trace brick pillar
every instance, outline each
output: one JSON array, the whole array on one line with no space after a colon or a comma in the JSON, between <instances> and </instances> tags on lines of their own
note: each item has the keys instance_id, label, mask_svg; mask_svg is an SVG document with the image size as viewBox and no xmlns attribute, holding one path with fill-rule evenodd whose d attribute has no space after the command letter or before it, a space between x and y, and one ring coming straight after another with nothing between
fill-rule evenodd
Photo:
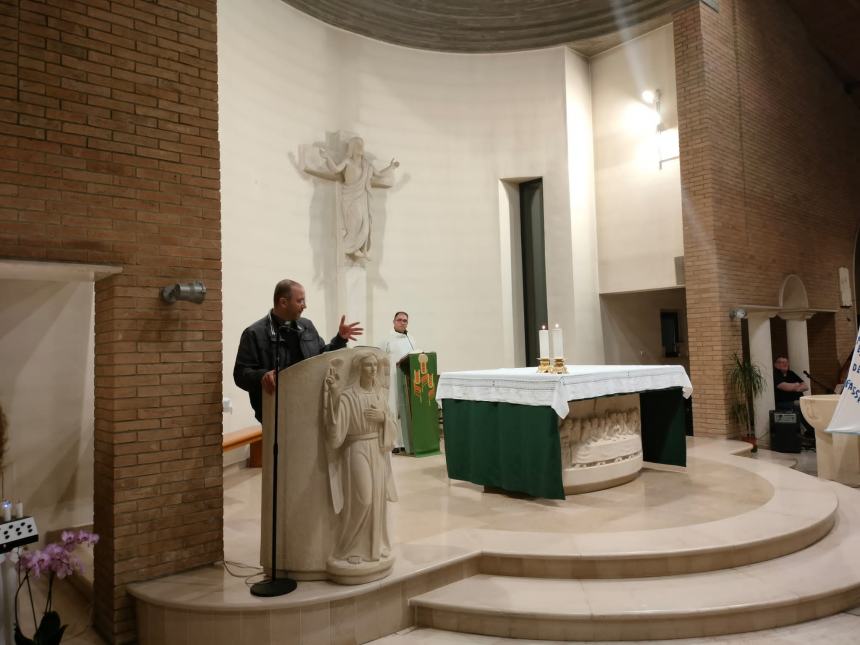
<instances>
[{"instance_id":1,"label":"brick pillar","mask_svg":"<svg viewBox=\"0 0 860 645\"><path fill-rule=\"evenodd\" d=\"M741 351L740 324L728 318L732 297L724 277L725 212L742 213L740 153L740 130L731 25L726 16L699 2L674 15L674 36L678 106L687 310L691 378L694 388L694 419L696 435L722 435L738 433L729 416L730 396L725 376L733 353ZM733 228L742 225L742 218L733 218Z\"/></svg>"},{"instance_id":2,"label":"brick pillar","mask_svg":"<svg viewBox=\"0 0 860 645\"><path fill-rule=\"evenodd\" d=\"M739 430L731 423L725 375L733 354L741 352L740 325L728 318L730 308L740 305L776 308L784 279L794 273L804 282L812 309L839 310L838 266L852 267L857 228L856 204L860 198L856 177L860 176L860 127L855 106L830 67L810 41L804 27L787 3L776 0L720 0L718 12L700 1L674 15L674 40L679 121L680 158L691 376L694 387L694 418L696 434L733 435ZM839 357L850 352L856 331L852 307L835 315L833 335Z\"/></svg>"},{"instance_id":3,"label":"brick pillar","mask_svg":"<svg viewBox=\"0 0 860 645\"><path fill-rule=\"evenodd\" d=\"M128 584L209 563L222 558L221 320L220 194L217 99L216 0L173 0L169 2L87 0L12 0L0 6L0 257L120 265L123 272L95 284L95 530L103 537L95 551L95 624L109 642L130 642L136 638L133 605L125 589ZM209 292L203 305L162 303L158 295L162 285L191 280L203 280Z\"/></svg>"}]
</instances>

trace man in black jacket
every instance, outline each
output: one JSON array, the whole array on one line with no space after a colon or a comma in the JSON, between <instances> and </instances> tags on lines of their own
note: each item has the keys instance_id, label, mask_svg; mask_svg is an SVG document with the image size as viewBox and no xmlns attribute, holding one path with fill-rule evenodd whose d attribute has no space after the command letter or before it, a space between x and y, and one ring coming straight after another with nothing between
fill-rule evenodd
<instances>
[{"instance_id":1,"label":"man in black jacket","mask_svg":"<svg viewBox=\"0 0 860 645\"><path fill-rule=\"evenodd\" d=\"M809 387L802 378L789 369L789 359L784 356L777 356L774 365L775 409L780 410L795 411L800 422L800 428L801 442L803 447L814 449L815 445L815 431L803 416L800 407L799 400L804 392L808 391Z\"/></svg>"},{"instance_id":2,"label":"man in black jacket","mask_svg":"<svg viewBox=\"0 0 860 645\"><path fill-rule=\"evenodd\" d=\"M273 393L275 385L275 351L277 336L281 333L280 352L280 369L288 367L300 361L325 352L346 347L348 341L356 339L363 331L358 322L346 324L345 315L341 317L338 334L326 345L311 321L300 316L305 308L305 291L302 285L292 280L279 281L275 288L273 307L267 315L244 330L241 337L233 372L235 385L248 392L257 420L262 423L262 392Z\"/></svg>"},{"instance_id":3,"label":"man in black jacket","mask_svg":"<svg viewBox=\"0 0 860 645\"><path fill-rule=\"evenodd\" d=\"M776 408L791 410L796 407L795 403L809 388L807 384L795 373L789 369L789 361L787 357L783 356L778 356L774 363L774 376L775 398Z\"/></svg>"}]
</instances>

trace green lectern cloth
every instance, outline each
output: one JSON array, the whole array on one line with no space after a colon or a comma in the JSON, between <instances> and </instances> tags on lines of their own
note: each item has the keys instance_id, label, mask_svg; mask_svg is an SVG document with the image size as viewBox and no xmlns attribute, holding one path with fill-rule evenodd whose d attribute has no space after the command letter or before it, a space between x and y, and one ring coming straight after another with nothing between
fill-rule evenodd
<instances>
[{"instance_id":1,"label":"green lectern cloth","mask_svg":"<svg viewBox=\"0 0 860 645\"><path fill-rule=\"evenodd\" d=\"M417 352L409 354L400 361L402 376L398 378L398 383L404 388L402 400L406 402L405 409L401 413L401 423L404 439L404 444L408 452L418 456L427 456L440 453L438 408L435 396L438 377L436 370L436 352Z\"/></svg>"}]
</instances>

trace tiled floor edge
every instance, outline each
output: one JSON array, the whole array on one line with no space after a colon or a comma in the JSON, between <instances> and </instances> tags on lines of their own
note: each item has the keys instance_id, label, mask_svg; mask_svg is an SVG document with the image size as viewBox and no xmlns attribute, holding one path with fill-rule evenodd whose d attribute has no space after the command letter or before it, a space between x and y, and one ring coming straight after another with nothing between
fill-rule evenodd
<instances>
[{"instance_id":1,"label":"tiled floor edge","mask_svg":"<svg viewBox=\"0 0 860 645\"><path fill-rule=\"evenodd\" d=\"M592 615L570 618L555 616L522 616L490 611L452 609L415 605L417 626L450 631L499 637L542 640L613 641L674 639L706 637L750 632L795 624L836 614L857 605L860 600L860 586L851 589L813 599L801 598L789 603L773 604L761 606L747 605L730 610L700 611L671 615L664 614L596 617Z\"/></svg>"},{"instance_id":2,"label":"tiled floor edge","mask_svg":"<svg viewBox=\"0 0 860 645\"><path fill-rule=\"evenodd\" d=\"M395 581L387 586L375 585L371 588L365 588L365 593L337 599L321 598L317 602L291 606L277 605L261 605L254 609L225 606L221 608L176 606L166 602L155 603L151 598L135 598L135 608L140 620L139 641L141 645L193 645L197 642L191 633L193 625L226 617L242 625L241 630L250 625L250 630L257 634L261 625L289 624L295 623L303 630L302 617L327 614L331 641L322 641L299 634L291 643L310 645L320 642L334 642L351 630L355 630L348 642L362 643L395 633L407 627L415 625L415 611L409 601L414 597L477 574L477 556L420 572L413 576ZM223 639L218 635L206 639L207 645L235 645L234 635L225 633ZM283 642L282 635L271 629L269 640L255 640L255 645L272 645ZM367 614L374 615L368 622Z\"/></svg>"}]
</instances>

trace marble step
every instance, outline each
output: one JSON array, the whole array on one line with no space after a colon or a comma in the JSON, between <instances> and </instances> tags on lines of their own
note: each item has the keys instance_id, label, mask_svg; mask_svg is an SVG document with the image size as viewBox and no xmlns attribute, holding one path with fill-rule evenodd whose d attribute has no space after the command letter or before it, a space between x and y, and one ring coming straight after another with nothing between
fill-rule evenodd
<instances>
[{"instance_id":1,"label":"marble step","mask_svg":"<svg viewBox=\"0 0 860 645\"><path fill-rule=\"evenodd\" d=\"M705 458L696 458L695 465L720 466L728 472L748 472L772 490L771 497L761 505L750 510L715 520L672 527L604 532L558 532L530 530L525 525L522 530L459 529L421 540L415 544L467 547L480 554L479 569L483 574L536 578L632 578L677 575L738 567L775 558L802 550L826 536L834 524L838 506L837 496L829 483L779 465L714 451Z\"/></svg>"},{"instance_id":2,"label":"marble step","mask_svg":"<svg viewBox=\"0 0 860 645\"><path fill-rule=\"evenodd\" d=\"M761 630L757 632L702 638L648 641L650 645L771 645L778 643L784 645L805 645L811 643L826 643L830 645L857 645L857 635L860 631L860 606L850 612L835 615L797 625ZM406 630L372 641L372 645L516 645L523 642L516 639L484 636L452 632L427 628L415 628ZM552 642L530 640L528 645L540 645Z\"/></svg>"},{"instance_id":3,"label":"marble step","mask_svg":"<svg viewBox=\"0 0 860 645\"><path fill-rule=\"evenodd\" d=\"M828 535L808 548L779 558L735 568L667 577L622 579L546 579L480 574L412 598L410 605L416 609L417 625L443 630L504 637L555 640L648 640L664 638L687 638L754 631L823 617L860 604L860 492L839 485L827 483L838 499L835 525Z\"/></svg>"}]
</instances>

